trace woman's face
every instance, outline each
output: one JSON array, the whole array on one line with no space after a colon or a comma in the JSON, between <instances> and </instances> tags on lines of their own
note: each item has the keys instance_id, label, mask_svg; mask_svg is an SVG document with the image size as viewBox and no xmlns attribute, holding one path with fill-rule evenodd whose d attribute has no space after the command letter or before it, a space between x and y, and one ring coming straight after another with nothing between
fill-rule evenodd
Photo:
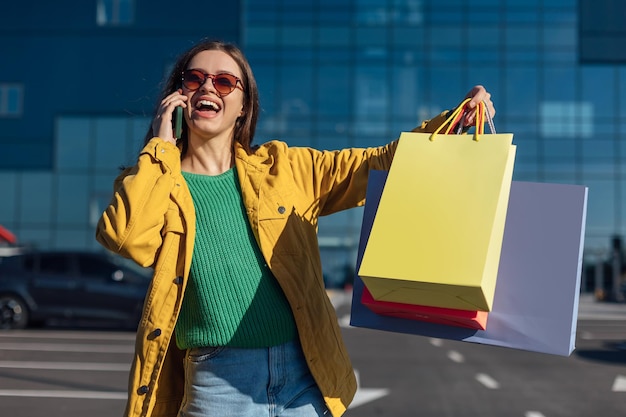
<instances>
[{"instance_id":1,"label":"woman's face","mask_svg":"<svg viewBox=\"0 0 626 417\"><path fill-rule=\"evenodd\" d=\"M216 137L231 139L236 121L243 113L243 102L244 94L241 83L237 82L237 88L225 95L218 92L215 88L211 78L207 78L205 82L195 90L190 90L183 85L183 95L188 96L187 119L190 137L199 137L206 140ZM239 66L227 53L216 50L207 50L199 53L192 58L185 69L197 69L203 73L213 75L226 73L231 74L241 80L242 76Z\"/></svg>"}]
</instances>

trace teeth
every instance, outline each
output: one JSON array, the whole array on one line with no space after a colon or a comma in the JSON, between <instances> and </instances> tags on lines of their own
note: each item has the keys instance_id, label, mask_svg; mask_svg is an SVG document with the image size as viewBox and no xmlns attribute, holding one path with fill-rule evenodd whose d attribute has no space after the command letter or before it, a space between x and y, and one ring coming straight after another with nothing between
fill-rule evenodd
<instances>
[{"instance_id":1,"label":"teeth","mask_svg":"<svg viewBox=\"0 0 626 417\"><path fill-rule=\"evenodd\" d=\"M220 109L219 105L216 103L209 100L200 100L198 103L199 106L206 106L216 111L219 111Z\"/></svg>"}]
</instances>

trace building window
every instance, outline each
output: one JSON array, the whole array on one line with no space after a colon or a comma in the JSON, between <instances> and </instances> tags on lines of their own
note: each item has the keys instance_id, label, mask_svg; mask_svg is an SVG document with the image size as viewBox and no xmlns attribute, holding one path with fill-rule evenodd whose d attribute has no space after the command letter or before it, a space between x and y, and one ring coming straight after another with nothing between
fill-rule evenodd
<instances>
[{"instance_id":1,"label":"building window","mask_svg":"<svg viewBox=\"0 0 626 417\"><path fill-rule=\"evenodd\" d=\"M623 45L626 40L626 32L624 28L624 16L626 16L626 3L622 0L604 0L600 2L596 0L579 0L579 53L581 64L621 64L626 63L626 50Z\"/></svg>"},{"instance_id":2,"label":"building window","mask_svg":"<svg viewBox=\"0 0 626 417\"><path fill-rule=\"evenodd\" d=\"M577 137L588 138L592 136L593 124L593 107L591 103L585 102L580 103L576 102L545 102L541 104L541 132L543 137L555 137L566 138Z\"/></svg>"},{"instance_id":3,"label":"building window","mask_svg":"<svg viewBox=\"0 0 626 417\"><path fill-rule=\"evenodd\" d=\"M0 117L18 117L22 115L23 87L21 84L0 84Z\"/></svg>"},{"instance_id":4,"label":"building window","mask_svg":"<svg viewBox=\"0 0 626 417\"><path fill-rule=\"evenodd\" d=\"M97 5L97 15L96 17L98 26L123 26L132 24L134 19L134 6L135 0L98 0Z\"/></svg>"}]
</instances>

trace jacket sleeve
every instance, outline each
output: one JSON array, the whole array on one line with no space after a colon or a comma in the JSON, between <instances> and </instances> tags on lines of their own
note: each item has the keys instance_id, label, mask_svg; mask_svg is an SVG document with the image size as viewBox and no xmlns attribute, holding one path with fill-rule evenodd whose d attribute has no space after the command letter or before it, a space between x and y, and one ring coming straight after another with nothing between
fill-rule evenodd
<instances>
[{"instance_id":1,"label":"jacket sleeve","mask_svg":"<svg viewBox=\"0 0 626 417\"><path fill-rule=\"evenodd\" d=\"M447 118L450 114L450 110L447 110L430 120L426 120L419 126L413 129L412 132L425 133L432 133L439 127L445 123Z\"/></svg>"},{"instance_id":2,"label":"jacket sleeve","mask_svg":"<svg viewBox=\"0 0 626 417\"><path fill-rule=\"evenodd\" d=\"M309 196L315 203L319 210L318 215L322 216L364 204L368 174L370 170L388 170L390 166L398 142L394 141L385 146L370 148L350 148L334 151L321 151L309 148L288 148L294 179L300 190Z\"/></svg>"},{"instance_id":3,"label":"jacket sleeve","mask_svg":"<svg viewBox=\"0 0 626 417\"><path fill-rule=\"evenodd\" d=\"M153 138L141 151L136 165L123 171L115 180L113 197L99 220L96 231L96 240L107 249L131 259L145 267L153 266L162 242L162 231L165 221L165 217L170 201L170 194L176 182L173 173L180 172L180 151L176 146L159 138Z\"/></svg>"},{"instance_id":4,"label":"jacket sleeve","mask_svg":"<svg viewBox=\"0 0 626 417\"><path fill-rule=\"evenodd\" d=\"M318 151L306 148L291 148L291 159L301 159L294 166L301 167L293 171L302 175L298 180L305 188L310 187L310 191L319 204L319 215L326 215L364 204L369 170L389 170L398 142L397 140L384 146L373 148L352 148L336 151ZM416 132L432 133L446 121L448 110L430 120L426 121L412 131ZM307 171L306 166L310 166L311 172Z\"/></svg>"}]
</instances>

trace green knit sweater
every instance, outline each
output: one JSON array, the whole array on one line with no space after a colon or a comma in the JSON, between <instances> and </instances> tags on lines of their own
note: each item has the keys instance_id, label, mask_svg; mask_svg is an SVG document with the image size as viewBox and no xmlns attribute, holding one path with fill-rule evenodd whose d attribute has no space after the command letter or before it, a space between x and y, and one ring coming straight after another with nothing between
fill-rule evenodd
<instances>
[{"instance_id":1,"label":"green knit sweater","mask_svg":"<svg viewBox=\"0 0 626 417\"><path fill-rule=\"evenodd\" d=\"M196 215L196 235L189 280L176 326L176 340L179 348L184 349L195 347L222 346L253 348L277 345L295 339L297 332L293 316L288 303L278 283L265 262L248 221L234 167L217 177L183 172L193 198Z\"/></svg>"}]
</instances>

